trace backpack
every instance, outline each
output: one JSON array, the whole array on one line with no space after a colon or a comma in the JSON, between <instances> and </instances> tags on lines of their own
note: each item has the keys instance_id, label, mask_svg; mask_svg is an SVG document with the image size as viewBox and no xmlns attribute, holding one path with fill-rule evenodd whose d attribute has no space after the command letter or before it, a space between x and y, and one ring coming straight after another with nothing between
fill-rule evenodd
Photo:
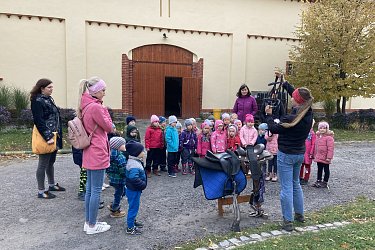
<instances>
[{"instance_id":1,"label":"backpack","mask_svg":"<svg viewBox=\"0 0 375 250\"><path fill-rule=\"evenodd\" d=\"M88 147L90 145L92 136L98 125L96 125L92 133L88 135L83 125L82 119L83 119L84 114L87 109L87 107L83 110L82 114L82 118L76 117L72 120L68 121L68 138L72 146L77 149L84 149Z\"/></svg>"}]
</instances>

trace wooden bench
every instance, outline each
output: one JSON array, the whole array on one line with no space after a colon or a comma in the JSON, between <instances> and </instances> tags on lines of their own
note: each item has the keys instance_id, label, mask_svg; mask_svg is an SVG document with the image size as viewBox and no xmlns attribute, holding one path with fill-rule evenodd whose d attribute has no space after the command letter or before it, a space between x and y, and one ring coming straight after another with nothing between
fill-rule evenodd
<instances>
[{"instance_id":1,"label":"wooden bench","mask_svg":"<svg viewBox=\"0 0 375 250\"><path fill-rule=\"evenodd\" d=\"M229 205L233 204L233 199L234 198L230 197L219 198L218 201L218 212L219 216L223 217L224 211L223 206L225 205ZM250 195L239 195L237 198L237 202L240 203L249 202L250 200ZM251 175L246 175L247 180L251 179Z\"/></svg>"}]
</instances>

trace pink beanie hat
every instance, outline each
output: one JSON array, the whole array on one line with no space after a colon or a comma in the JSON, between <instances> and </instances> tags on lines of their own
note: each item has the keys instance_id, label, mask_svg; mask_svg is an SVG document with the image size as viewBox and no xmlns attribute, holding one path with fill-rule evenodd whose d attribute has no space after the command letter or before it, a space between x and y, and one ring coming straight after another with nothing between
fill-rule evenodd
<instances>
[{"instance_id":1,"label":"pink beanie hat","mask_svg":"<svg viewBox=\"0 0 375 250\"><path fill-rule=\"evenodd\" d=\"M152 115L150 120L152 124L154 122L159 122L159 117L155 115Z\"/></svg>"},{"instance_id":2,"label":"pink beanie hat","mask_svg":"<svg viewBox=\"0 0 375 250\"><path fill-rule=\"evenodd\" d=\"M319 122L318 127L318 129L324 128L328 128L326 129L329 130L329 124L327 122L323 121L321 122Z\"/></svg>"},{"instance_id":3,"label":"pink beanie hat","mask_svg":"<svg viewBox=\"0 0 375 250\"><path fill-rule=\"evenodd\" d=\"M246 114L245 118L246 116L245 121L248 122L254 123L254 118L252 114Z\"/></svg>"}]
</instances>

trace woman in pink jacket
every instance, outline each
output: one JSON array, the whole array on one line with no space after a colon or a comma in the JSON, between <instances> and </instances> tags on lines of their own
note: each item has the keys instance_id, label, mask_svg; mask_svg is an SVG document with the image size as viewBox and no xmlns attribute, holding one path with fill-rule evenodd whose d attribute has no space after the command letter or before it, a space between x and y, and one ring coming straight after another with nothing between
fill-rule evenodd
<instances>
[{"instance_id":1,"label":"woman in pink jacket","mask_svg":"<svg viewBox=\"0 0 375 250\"><path fill-rule=\"evenodd\" d=\"M94 77L87 80L85 79L81 80L80 85L80 96L78 112L78 117L82 117L84 126L88 134L92 134L91 145L83 150L83 161L82 165L87 171L87 177L85 203L85 218L84 231L88 234L94 234L104 232L110 229L110 225L104 222L97 222L97 217L101 192L104 178L105 170L110 164L109 147L107 133L113 132L112 121L109 113L102 100L105 95L106 85L102 79Z\"/></svg>"},{"instance_id":2,"label":"woman in pink jacket","mask_svg":"<svg viewBox=\"0 0 375 250\"><path fill-rule=\"evenodd\" d=\"M317 181L313 185L313 187L321 188L328 188L328 182L330 174L329 166L332 160L334 152L334 140L333 135L334 135L333 131L329 130L329 124L323 121L318 124L318 130L316 134L315 148L314 161L317 162L318 168ZM324 169L324 178L322 182L322 173Z\"/></svg>"}]
</instances>

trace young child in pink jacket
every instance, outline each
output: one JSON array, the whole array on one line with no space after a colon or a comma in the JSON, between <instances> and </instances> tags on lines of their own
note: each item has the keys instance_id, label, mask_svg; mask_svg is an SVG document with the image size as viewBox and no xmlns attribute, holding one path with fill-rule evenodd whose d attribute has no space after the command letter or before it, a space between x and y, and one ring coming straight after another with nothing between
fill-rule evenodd
<instances>
[{"instance_id":1,"label":"young child in pink jacket","mask_svg":"<svg viewBox=\"0 0 375 250\"><path fill-rule=\"evenodd\" d=\"M212 133L211 138L211 147L212 151L214 154L218 153L222 153L226 151L227 147L227 134L224 130L224 124L222 120L216 120L215 123L215 131Z\"/></svg>"},{"instance_id":2,"label":"young child in pink jacket","mask_svg":"<svg viewBox=\"0 0 375 250\"><path fill-rule=\"evenodd\" d=\"M314 155L315 147L316 135L312 127L305 142L305 146L306 150L304 156L304 161L301 166L300 173L300 183L301 185L305 185L308 183L311 172L311 168L312 160ZM314 122L313 120L313 125L311 126L314 126Z\"/></svg>"},{"instance_id":3,"label":"young child in pink jacket","mask_svg":"<svg viewBox=\"0 0 375 250\"><path fill-rule=\"evenodd\" d=\"M211 150L211 142L210 138L211 136L210 131L211 133L211 128L209 124L205 122L204 121L201 125L201 132L197 137L198 140L197 145L197 149L196 151L198 155L200 158L204 158L208 150Z\"/></svg>"},{"instance_id":4,"label":"young child in pink jacket","mask_svg":"<svg viewBox=\"0 0 375 250\"><path fill-rule=\"evenodd\" d=\"M245 126L242 127L240 131L240 139L242 144L245 148L250 145L253 146L255 145L258 135L258 133L254 126L254 119L253 115L249 114L247 114L245 120Z\"/></svg>"},{"instance_id":5,"label":"young child in pink jacket","mask_svg":"<svg viewBox=\"0 0 375 250\"><path fill-rule=\"evenodd\" d=\"M278 180L277 177L277 160L278 144L277 139L278 141L278 134L273 134L270 132L268 130L265 136L267 142L266 146L266 150L270 152L273 156L273 159L269 160L268 163L268 171L265 180L268 181L272 180L271 181L275 182Z\"/></svg>"},{"instance_id":6,"label":"young child in pink jacket","mask_svg":"<svg viewBox=\"0 0 375 250\"><path fill-rule=\"evenodd\" d=\"M333 131L329 130L329 123L323 121L318 124L318 130L316 134L314 161L317 162L318 167L317 180L313 185L313 187L322 188L328 188L328 182L330 174L329 166L332 160L334 153L334 140L333 135L334 135ZM322 179L323 169L324 171L324 178L322 182Z\"/></svg>"}]
</instances>

